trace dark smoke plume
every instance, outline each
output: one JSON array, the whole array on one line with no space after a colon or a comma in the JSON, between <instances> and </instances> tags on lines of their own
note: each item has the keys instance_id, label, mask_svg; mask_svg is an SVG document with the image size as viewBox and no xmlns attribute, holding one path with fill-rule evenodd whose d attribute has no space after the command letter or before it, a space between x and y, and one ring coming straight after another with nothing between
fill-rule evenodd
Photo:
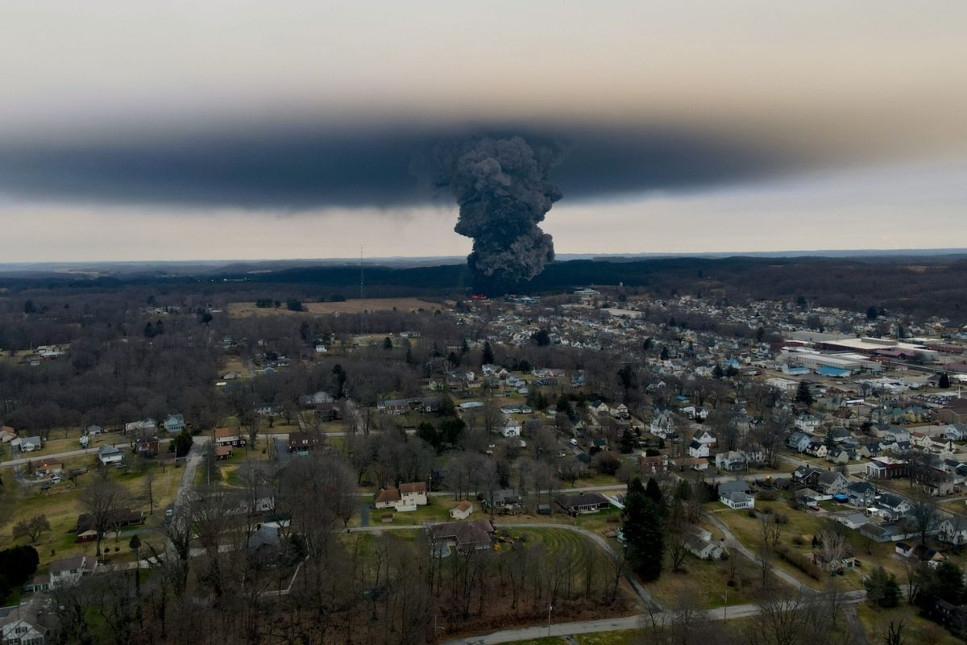
<instances>
[{"instance_id":1,"label":"dark smoke plume","mask_svg":"<svg viewBox=\"0 0 967 645\"><path fill-rule=\"evenodd\" d=\"M439 146L436 151L438 170L437 185L451 190L460 208L455 232L473 239L473 249L468 258L469 267L477 279L478 286L489 285L489 290L506 289L514 284L535 278L554 257L552 238L538 227L553 203L562 197L562 191L549 179L549 171L560 159L560 151L552 145L530 145L520 136L507 138L481 138L454 145Z\"/></svg>"}]
</instances>

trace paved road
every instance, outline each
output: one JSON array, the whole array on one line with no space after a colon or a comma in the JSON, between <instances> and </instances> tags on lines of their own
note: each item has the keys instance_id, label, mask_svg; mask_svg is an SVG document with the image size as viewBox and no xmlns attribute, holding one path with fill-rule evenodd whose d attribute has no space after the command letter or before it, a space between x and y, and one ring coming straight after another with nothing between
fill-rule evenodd
<instances>
[{"instance_id":1,"label":"paved road","mask_svg":"<svg viewBox=\"0 0 967 645\"><path fill-rule=\"evenodd\" d=\"M181 480L173 505L172 522L190 522L188 506L197 470L203 460L205 447L209 440L208 436L198 436L193 438L193 443L185 461Z\"/></svg>"},{"instance_id":2,"label":"paved road","mask_svg":"<svg viewBox=\"0 0 967 645\"><path fill-rule=\"evenodd\" d=\"M30 461L58 460L72 457L96 454L102 445L113 445L105 441L98 446L84 449L80 449L58 453L49 454L41 452L34 452L28 453L29 456L21 458L0 462L0 468L9 467L13 467L25 465ZM130 445L130 441L127 440L113 444L121 447ZM160 444L165 444L171 441L171 438L160 439Z\"/></svg>"},{"instance_id":3,"label":"paved road","mask_svg":"<svg viewBox=\"0 0 967 645\"><path fill-rule=\"evenodd\" d=\"M444 641L444 645L490 645L542 638L549 636L567 637L573 635L638 629L653 618L648 614L638 614L630 616L597 620L554 624L552 615L551 624L505 630ZM710 621L727 620L751 617L761 612L759 606L754 604L744 604L710 610L704 613ZM865 590L844 594L843 602L848 605L859 603L865 599ZM657 614L653 617L659 621L674 621L674 616L670 614ZM847 610L854 608L846 606Z\"/></svg>"}]
</instances>

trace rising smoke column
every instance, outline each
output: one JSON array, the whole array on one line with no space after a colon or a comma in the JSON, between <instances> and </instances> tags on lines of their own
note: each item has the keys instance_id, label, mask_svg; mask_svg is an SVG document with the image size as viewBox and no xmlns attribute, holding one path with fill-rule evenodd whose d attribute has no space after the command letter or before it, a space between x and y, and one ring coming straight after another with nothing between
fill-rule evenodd
<instances>
[{"instance_id":1,"label":"rising smoke column","mask_svg":"<svg viewBox=\"0 0 967 645\"><path fill-rule=\"evenodd\" d=\"M549 171L560 159L559 151L551 145L530 146L523 138L517 136L508 138L482 138L437 148L438 186L450 188L460 208L455 232L473 239L473 248L467 262L479 284L488 284L499 289L534 278L554 256L552 238L538 227L553 203L562 197L561 191L549 178Z\"/></svg>"}]
</instances>

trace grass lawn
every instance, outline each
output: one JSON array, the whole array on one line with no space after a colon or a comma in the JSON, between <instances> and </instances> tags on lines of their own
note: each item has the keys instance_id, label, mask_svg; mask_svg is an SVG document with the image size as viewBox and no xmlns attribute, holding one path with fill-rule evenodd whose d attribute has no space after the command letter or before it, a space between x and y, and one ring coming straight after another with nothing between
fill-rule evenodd
<instances>
[{"instance_id":1,"label":"grass lawn","mask_svg":"<svg viewBox=\"0 0 967 645\"><path fill-rule=\"evenodd\" d=\"M10 498L5 498L4 502L16 504L14 514L10 521L0 533L0 549L13 546L12 528L17 522L39 515L45 515L51 527L50 531L42 534L34 545L40 556L40 570L44 569L50 561L81 553L94 557L97 545L93 542L79 544L75 542L75 530L78 516L84 511L79 501L83 488L95 478L94 468L90 468L89 472L81 476L76 487L66 480L44 492L34 486ZM180 481L181 469L168 468L152 465L148 467L155 477L152 486L155 510L153 515L147 515L146 526L157 526L163 517L163 509L173 500ZM111 469L107 475L128 490L132 499L132 508L149 512L145 487L146 473L134 468L125 470ZM114 537L105 537L101 545L105 550L119 547L118 556L124 559L132 558L127 545L128 539L123 531L116 541ZM88 456L70 459L65 466L69 468L81 465L90 465Z\"/></svg>"},{"instance_id":2,"label":"grass lawn","mask_svg":"<svg viewBox=\"0 0 967 645\"><path fill-rule=\"evenodd\" d=\"M938 625L918 616L916 608L906 604L902 604L896 608L887 610L874 608L865 602L857 606L857 613L870 643L883 643L891 621L895 624L903 623L903 638L905 643L930 643L934 645L953 645L962 642Z\"/></svg>"},{"instance_id":3,"label":"grass lawn","mask_svg":"<svg viewBox=\"0 0 967 645\"><path fill-rule=\"evenodd\" d=\"M789 519L783 530L778 544L787 546L793 552L810 552L812 538L823 531L825 524L823 516L811 511L801 511L790 507L783 501L757 501L756 510L772 509L774 513L781 513ZM711 513L726 524L743 544L755 553L762 541L760 520L749 516L746 511L729 510L720 504L713 504L708 507ZM818 589L824 581L817 581L790 564L776 557L774 561L775 565L793 576L803 584ZM839 579L849 588L862 588L862 574L856 570ZM863 560L864 551L856 551L855 555ZM797 545L793 542L797 537L802 539L803 545Z\"/></svg>"},{"instance_id":4,"label":"grass lawn","mask_svg":"<svg viewBox=\"0 0 967 645\"><path fill-rule=\"evenodd\" d=\"M740 555L732 555L729 561L711 561L701 560L689 554L683 564L683 571L677 573L672 571L671 563L667 563L659 580L645 585L646 589L656 597L669 601L673 604L678 599L689 599L702 608L716 608L726 604L726 597L729 605L738 605L754 602L759 591L760 573L758 566ZM734 586L727 585L734 565Z\"/></svg>"},{"instance_id":5,"label":"grass lawn","mask_svg":"<svg viewBox=\"0 0 967 645\"><path fill-rule=\"evenodd\" d=\"M581 645L631 645L636 642L639 635L638 630L623 630L621 631L603 632L590 634L578 635L573 638Z\"/></svg>"},{"instance_id":6,"label":"grass lawn","mask_svg":"<svg viewBox=\"0 0 967 645\"><path fill-rule=\"evenodd\" d=\"M568 641L563 637L546 637L542 638L517 641L512 641L513 645L567 645Z\"/></svg>"}]
</instances>

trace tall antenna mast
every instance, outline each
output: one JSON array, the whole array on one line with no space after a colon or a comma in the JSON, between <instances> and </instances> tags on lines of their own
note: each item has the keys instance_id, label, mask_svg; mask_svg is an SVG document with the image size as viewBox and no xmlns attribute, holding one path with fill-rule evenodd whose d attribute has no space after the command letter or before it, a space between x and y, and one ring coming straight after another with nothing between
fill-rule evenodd
<instances>
[{"instance_id":1,"label":"tall antenna mast","mask_svg":"<svg viewBox=\"0 0 967 645\"><path fill-rule=\"evenodd\" d=\"M360 248L360 260L359 264L360 270L360 299L362 300L364 297L364 280L363 257L363 245Z\"/></svg>"}]
</instances>

